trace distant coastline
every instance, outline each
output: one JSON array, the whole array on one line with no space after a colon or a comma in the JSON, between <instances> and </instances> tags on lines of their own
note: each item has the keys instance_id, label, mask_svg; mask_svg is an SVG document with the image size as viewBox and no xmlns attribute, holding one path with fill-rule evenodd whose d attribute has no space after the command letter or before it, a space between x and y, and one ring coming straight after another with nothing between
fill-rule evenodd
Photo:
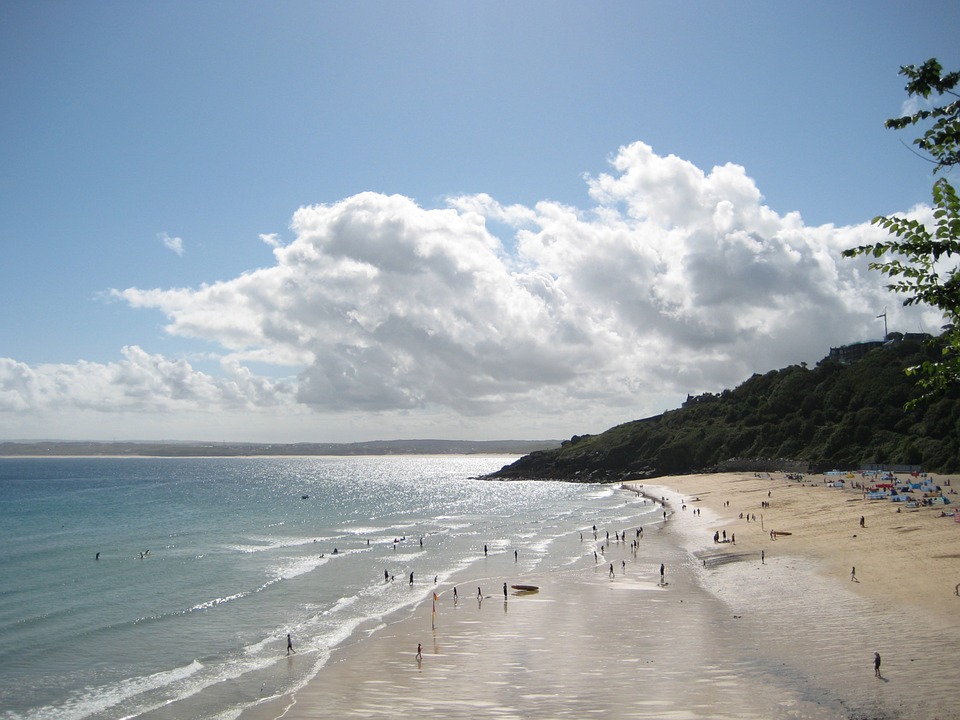
<instances>
[{"instance_id":1,"label":"distant coastline","mask_svg":"<svg viewBox=\"0 0 960 720\"><path fill-rule=\"evenodd\" d=\"M271 443L191 442L145 442L43 441L0 441L0 457L223 457L403 455L525 455L535 451L560 447L560 441L549 440L539 441L500 440L490 441L470 441L425 439L358 442L354 443Z\"/></svg>"}]
</instances>

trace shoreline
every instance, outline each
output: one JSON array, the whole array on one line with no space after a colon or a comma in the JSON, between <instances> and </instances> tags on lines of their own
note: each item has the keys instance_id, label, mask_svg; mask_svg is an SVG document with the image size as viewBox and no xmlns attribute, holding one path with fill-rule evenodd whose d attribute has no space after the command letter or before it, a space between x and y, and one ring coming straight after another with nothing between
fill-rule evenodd
<instances>
[{"instance_id":1,"label":"shoreline","mask_svg":"<svg viewBox=\"0 0 960 720\"><path fill-rule=\"evenodd\" d=\"M688 513L695 507L708 508L717 518L704 526L698 543L690 542L688 546L717 559L736 554L805 557L816 563L820 574L846 585L865 598L915 608L946 626L960 627L960 598L954 592L960 580L960 524L952 517L939 517L943 511L960 513L960 494L952 494L958 484L956 476L938 476L934 479L952 484L942 486L951 504L909 510L887 499L865 499L861 489L828 487L826 482L836 478L817 475L790 480L783 474L728 473L715 475L674 476L650 485L663 488L668 502L681 506L686 499ZM737 536L737 543L714 543L709 539L715 531ZM772 540L770 530L794 532ZM850 579L855 568L856 583Z\"/></svg>"},{"instance_id":2,"label":"shoreline","mask_svg":"<svg viewBox=\"0 0 960 720\"><path fill-rule=\"evenodd\" d=\"M828 486L824 475L790 480L783 476L735 475L674 477L659 489L689 522L682 524L685 546L698 561L700 582L712 595L722 599L743 625L747 637L761 636L775 626L777 633L749 649L769 662L789 669L808 691L836 699L853 719L869 708L868 717L959 718L960 687L955 670L960 654L960 597L953 592L960 575L960 525L951 517L940 517L941 507L905 513L889 500L865 500L862 491ZM876 651L882 656L881 677L870 683L871 658ZM713 543L713 534L718 532L737 542ZM785 530L793 534L771 537L770 530Z\"/></svg>"},{"instance_id":3,"label":"shoreline","mask_svg":"<svg viewBox=\"0 0 960 720\"><path fill-rule=\"evenodd\" d=\"M634 552L632 536L607 546L601 563L587 559L595 544L584 539L585 558L568 570L532 575L523 581L541 585L536 595L502 597L498 590L478 604L469 592L452 608L452 585L440 585L436 624L431 628L430 601L333 650L327 664L299 691L244 710L242 720L417 715L429 717L579 717L600 711L632 717L737 718L957 718L956 699L960 691L954 669L960 656L960 598L951 593L960 576L960 525L929 512L896 514L893 502L855 501L858 494L807 482L730 473L659 478L653 483L620 485L625 492L641 492L670 509L669 517L648 525ZM883 679L873 678L873 651L883 655ZM712 543L713 532L736 534L736 543ZM772 541L768 532L774 526L794 533ZM666 562L666 586L657 583L659 562ZM414 660L418 641L425 647L422 662ZM856 566L860 582L851 582L849 563ZM738 517L749 508L757 523ZM607 576L612 561L616 577Z\"/></svg>"},{"instance_id":4,"label":"shoreline","mask_svg":"<svg viewBox=\"0 0 960 720\"><path fill-rule=\"evenodd\" d=\"M452 607L452 588L444 588L434 623L429 600L416 608L412 615L387 622L372 635L334 649L328 662L305 687L289 696L271 699L242 713L241 720L269 720L330 717L525 718L581 718L602 712L637 718L659 718L678 712L680 698L691 707L677 717L760 720L783 717L777 709L786 692L791 707L804 709L804 717L826 720L840 717L786 690L755 660L732 658L726 649L735 642L737 626L728 620L718 601L691 582L690 574L681 569L683 551L650 525L650 557L633 559L627 541L609 545L601 562L587 561L577 568L527 576L525 582L538 585L538 593L508 592L507 600L493 579L464 581L460 601ZM659 560L666 560L668 582L659 583ZM470 592L480 581L485 589L482 603ZM639 607L646 607L657 617L642 619L635 616ZM617 577L609 578L609 560L613 561ZM418 643L424 648L421 660L415 656ZM699 677L690 685L688 673Z\"/></svg>"}]
</instances>

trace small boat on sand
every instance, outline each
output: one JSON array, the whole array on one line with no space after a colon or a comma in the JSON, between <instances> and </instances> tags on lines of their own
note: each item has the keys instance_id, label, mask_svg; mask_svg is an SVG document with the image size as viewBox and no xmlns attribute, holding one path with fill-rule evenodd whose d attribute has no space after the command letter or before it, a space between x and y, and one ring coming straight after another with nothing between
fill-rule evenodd
<instances>
[{"instance_id":1,"label":"small boat on sand","mask_svg":"<svg viewBox=\"0 0 960 720\"><path fill-rule=\"evenodd\" d=\"M515 584L510 587L515 590L523 592L537 592L539 589L539 587L535 585Z\"/></svg>"}]
</instances>

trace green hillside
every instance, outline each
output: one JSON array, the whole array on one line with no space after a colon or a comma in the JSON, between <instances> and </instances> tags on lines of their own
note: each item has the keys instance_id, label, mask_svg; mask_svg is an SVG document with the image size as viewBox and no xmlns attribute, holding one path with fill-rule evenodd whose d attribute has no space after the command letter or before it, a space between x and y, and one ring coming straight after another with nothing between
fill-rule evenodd
<instances>
[{"instance_id":1,"label":"green hillside","mask_svg":"<svg viewBox=\"0 0 960 720\"><path fill-rule=\"evenodd\" d=\"M960 471L960 390L954 388L949 394L917 410L906 412L903 404L918 395L914 379L906 376L903 369L940 355L935 343L903 343L877 348L849 366L826 358L815 367L793 366L752 377L735 389L693 399L682 408L617 426L599 435L574 436L559 448L529 454L494 475L499 478L543 478L595 482L722 469L809 469L856 468L862 464L919 465L931 473Z\"/></svg>"}]
</instances>

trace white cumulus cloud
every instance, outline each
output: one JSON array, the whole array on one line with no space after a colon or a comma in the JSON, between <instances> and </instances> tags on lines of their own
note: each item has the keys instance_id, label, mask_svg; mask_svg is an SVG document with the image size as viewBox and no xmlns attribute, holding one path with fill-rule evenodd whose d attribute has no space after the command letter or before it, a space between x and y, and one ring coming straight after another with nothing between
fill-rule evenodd
<instances>
[{"instance_id":1,"label":"white cumulus cloud","mask_svg":"<svg viewBox=\"0 0 960 720\"><path fill-rule=\"evenodd\" d=\"M223 375L216 377L196 370L186 360L171 360L159 355L152 355L137 346L128 346L121 349L122 360L110 363L79 362L75 364L51 364L32 367L6 358L0 358L0 411L31 411L54 407L66 412L73 410L94 410L104 412L172 412L205 408L253 411L259 407L269 407L289 402L292 389L280 382L254 377L249 370L232 361L223 362Z\"/></svg>"},{"instance_id":2,"label":"white cumulus cloud","mask_svg":"<svg viewBox=\"0 0 960 720\"><path fill-rule=\"evenodd\" d=\"M270 406L334 417L389 417L394 437L405 434L401 428L432 428L434 434L543 437L597 430L672 407L689 392L715 391L738 384L752 373L825 356L830 346L881 335L876 315L887 305L892 329L937 331L939 317L918 309L908 314L863 261L841 259L841 250L884 237L872 225L807 227L798 214L779 215L764 205L760 191L742 167L729 163L706 172L675 156L660 156L640 142L619 149L608 172L585 177L592 207L578 208L544 200L533 207L503 205L485 194L449 198L445 207L426 209L405 196L362 193L337 202L299 208L292 219L293 240L284 245L275 233L259 236L273 248L273 265L195 288L119 289L112 294L136 308L154 308L165 314L167 333L214 342L223 349L222 376L214 377L131 346L117 364L27 367L9 360L0 365L0 410L19 411L57 401L109 411L118 407L170 412L185 407L248 411ZM247 367L254 361L285 368L297 381L283 384L257 376Z\"/></svg>"}]
</instances>

